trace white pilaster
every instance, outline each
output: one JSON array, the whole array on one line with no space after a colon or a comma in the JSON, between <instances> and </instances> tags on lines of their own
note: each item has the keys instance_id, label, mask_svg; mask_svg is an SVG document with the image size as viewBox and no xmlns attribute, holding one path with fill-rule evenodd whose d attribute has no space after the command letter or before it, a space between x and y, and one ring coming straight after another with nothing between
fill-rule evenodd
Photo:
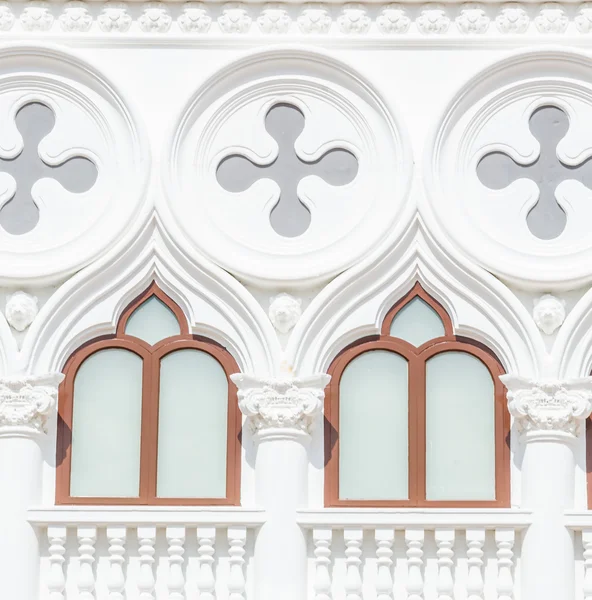
<instances>
[{"instance_id":1,"label":"white pilaster","mask_svg":"<svg viewBox=\"0 0 592 600\"><path fill-rule=\"evenodd\" d=\"M0 580L0 598L9 598L13 600L34 600L39 596L39 547L36 533L26 520L26 511L30 506L40 504L41 498L43 457L38 441L46 432L46 423L49 416L55 411L57 402L57 387L63 378L63 374L54 373L38 376L0 377L0 490L2 490L0 504L0 529L2 541L0 545L0 562L2 569Z\"/></svg>"},{"instance_id":2,"label":"white pilaster","mask_svg":"<svg viewBox=\"0 0 592 600\"><path fill-rule=\"evenodd\" d=\"M565 510L573 507L575 460L573 452L573 444L584 421L592 411L592 378L564 381L534 381L511 375L505 375L500 378L508 389L508 408L514 418L525 445L522 467L522 508L533 510L533 522L526 532L522 546L522 599L527 600L548 600L574 597L574 557L573 534L564 527L563 520Z\"/></svg>"},{"instance_id":3,"label":"white pilaster","mask_svg":"<svg viewBox=\"0 0 592 600\"><path fill-rule=\"evenodd\" d=\"M303 532L296 523L296 510L305 506L307 499L307 448L310 438L310 429L316 415L321 411L325 387L331 377L323 374L300 379L290 379L264 380L242 374L231 376L238 388L239 408L248 419L254 431L257 445L256 467L256 496L258 504L268 512L268 520L259 533L256 542L255 583L255 597L259 600L304 600L306 596L307 567L306 558L306 542Z\"/></svg>"}]
</instances>

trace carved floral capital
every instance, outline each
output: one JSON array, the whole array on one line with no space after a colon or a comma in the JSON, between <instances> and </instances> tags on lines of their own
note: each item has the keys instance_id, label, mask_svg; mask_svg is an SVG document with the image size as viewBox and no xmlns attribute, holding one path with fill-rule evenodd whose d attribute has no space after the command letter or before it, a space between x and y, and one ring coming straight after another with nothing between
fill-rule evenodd
<instances>
[{"instance_id":1,"label":"carved floral capital","mask_svg":"<svg viewBox=\"0 0 592 600\"><path fill-rule=\"evenodd\" d=\"M254 432L262 434L271 431L281 430L287 433L291 431L310 433L315 416L321 412L324 396L324 389L330 380L330 376L325 374L316 375L304 378L286 379L261 379L243 374L235 374L230 377L238 389L239 408L244 415L248 417Z\"/></svg>"},{"instance_id":2,"label":"carved floral capital","mask_svg":"<svg viewBox=\"0 0 592 600\"><path fill-rule=\"evenodd\" d=\"M579 432L580 426L592 411L592 377L562 381L558 380L551 380L535 381L513 375L504 375L500 378L508 390L508 410L516 420L520 430L530 436L552 433L561 435L576 436Z\"/></svg>"},{"instance_id":3,"label":"carved floral capital","mask_svg":"<svg viewBox=\"0 0 592 600\"><path fill-rule=\"evenodd\" d=\"M46 375L39 375L8 377L0 377L0 435L23 434L33 435L42 433L46 433L46 424L48 418L56 408L57 403L58 387L63 378L63 373L51 373Z\"/></svg>"}]
</instances>

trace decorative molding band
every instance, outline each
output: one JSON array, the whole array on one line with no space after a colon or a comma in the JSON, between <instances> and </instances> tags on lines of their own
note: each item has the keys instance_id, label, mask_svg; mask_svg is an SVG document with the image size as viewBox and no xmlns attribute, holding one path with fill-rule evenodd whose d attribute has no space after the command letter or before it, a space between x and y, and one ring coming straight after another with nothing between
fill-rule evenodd
<instances>
[{"instance_id":1,"label":"decorative molding band","mask_svg":"<svg viewBox=\"0 0 592 600\"><path fill-rule=\"evenodd\" d=\"M536 381L509 374L499 377L508 389L508 409L512 416L516 419L519 429L529 437L556 435L574 437L578 435L581 425L590 414L592 410L592 377L562 381L554 380Z\"/></svg>"},{"instance_id":2,"label":"decorative molding band","mask_svg":"<svg viewBox=\"0 0 592 600\"><path fill-rule=\"evenodd\" d=\"M46 433L46 422L57 406L58 385L64 377L62 373L51 373L46 375L11 377L0 377L0 436L23 435L34 435Z\"/></svg>"},{"instance_id":3,"label":"decorative molding band","mask_svg":"<svg viewBox=\"0 0 592 600\"><path fill-rule=\"evenodd\" d=\"M282 3L232 2L228 3L176 2L83 2L77 0L57 3L40 0L35 2L0 2L0 38L7 33L47 33L109 35L113 38L151 34L167 37L217 35L297 35L366 36L386 40L405 34L442 38L457 37L496 38L502 35L592 34L592 1L577 4L549 2L537 4L503 3L392 3L388 4L335 2L319 3L295 2Z\"/></svg>"},{"instance_id":4,"label":"decorative molding band","mask_svg":"<svg viewBox=\"0 0 592 600\"><path fill-rule=\"evenodd\" d=\"M287 435L310 433L315 416L321 412L324 398L324 389L330 381L330 375L321 374L299 379L261 379L243 374L235 374L230 377L238 389L239 408L244 415L248 417L253 431L261 435L270 435L280 433Z\"/></svg>"}]
</instances>

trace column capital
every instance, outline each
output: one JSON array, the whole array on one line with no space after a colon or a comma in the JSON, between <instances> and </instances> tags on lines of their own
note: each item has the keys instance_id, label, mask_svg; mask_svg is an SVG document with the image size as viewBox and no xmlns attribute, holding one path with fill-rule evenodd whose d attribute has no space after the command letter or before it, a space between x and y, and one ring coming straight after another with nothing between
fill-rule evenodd
<instances>
[{"instance_id":1,"label":"column capital","mask_svg":"<svg viewBox=\"0 0 592 600\"><path fill-rule=\"evenodd\" d=\"M244 415L248 417L254 432L263 435L275 434L294 435L309 434L315 417L323 409L324 389L331 379L328 374L320 374L302 378L261 378L239 373L230 376L238 389L239 408Z\"/></svg>"},{"instance_id":2,"label":"column capital","mask_svg":"<svg viewBox=\"0 0 592 600\"><path fill-rule=\"evenodd\" d=\"M567 380L541 380L537 381L510 374L500 376L501 380L507 388L508 408L511 415L516 419L519 429L529 437L539 437L558 436L573 439L578 435L581 423L589 416L592 410L592 377Z\"/></svg>"},{"instance_id":3,"label":"column capital","mask_svg":"<svg viewBox=\"0 0 592 600\"><path fill-rule=\"evenodd\" d=\"M58 387L64 376L61 372L41 375L0 376L0 436L6 436L37 435L46 433L46 424L48 418L56 408L57 404Z\"/></svg>"}]
</instances>

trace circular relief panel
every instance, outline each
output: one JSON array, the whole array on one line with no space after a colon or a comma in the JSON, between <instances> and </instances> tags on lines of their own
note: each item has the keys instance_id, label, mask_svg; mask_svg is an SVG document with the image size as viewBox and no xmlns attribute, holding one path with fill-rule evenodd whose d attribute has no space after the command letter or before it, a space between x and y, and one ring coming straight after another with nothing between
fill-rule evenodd
<instances>
[{"instance_id":1,"label":"circular relief panel","mask_svg":"<svg viewBox=\"0 0 592 600\"><path fill-rule=\"evenodd\" d=\"M131 220L137 217L144 194L148 167L137 125L125 103L109 82L88 64L61 51L49 47L6 46L0 49L0 281L13 282L48 283L72 273L95 259L128 230Z\"/></svg>"},{"instance_id":2,"label":"circular relief panel","mask_svg":"<svg viewBox=\"0 0 592 600\"><path fill-rule=\"evenodd\" d=\"M592 279L592 160L592 86L590 82L591 59L564 51L535 51L521 54L500 62L471 80L447 108L437 130L428 160L428 209L459 248L487 269L519 285L536 288L566 288L581 285Z\"/></svg>"},{"instance_id":3,"label":"circular relief panel","mask_svg":"<svg viewBox=\"0 0 592 600\"><path fill-rule=\"evenodd\" d=\"M373 88L349 68L325 55L298 50L277 50L252 54L212 76L189 102L172 139L170 160L166 162L167 200L162 213L182 230L191 246L236 275L260 283L301 283L323 280L342 271L368 253L392 228L404 226L404 201L411 173L410 155L399 125Z\"/></svg>"}]
</instances>

